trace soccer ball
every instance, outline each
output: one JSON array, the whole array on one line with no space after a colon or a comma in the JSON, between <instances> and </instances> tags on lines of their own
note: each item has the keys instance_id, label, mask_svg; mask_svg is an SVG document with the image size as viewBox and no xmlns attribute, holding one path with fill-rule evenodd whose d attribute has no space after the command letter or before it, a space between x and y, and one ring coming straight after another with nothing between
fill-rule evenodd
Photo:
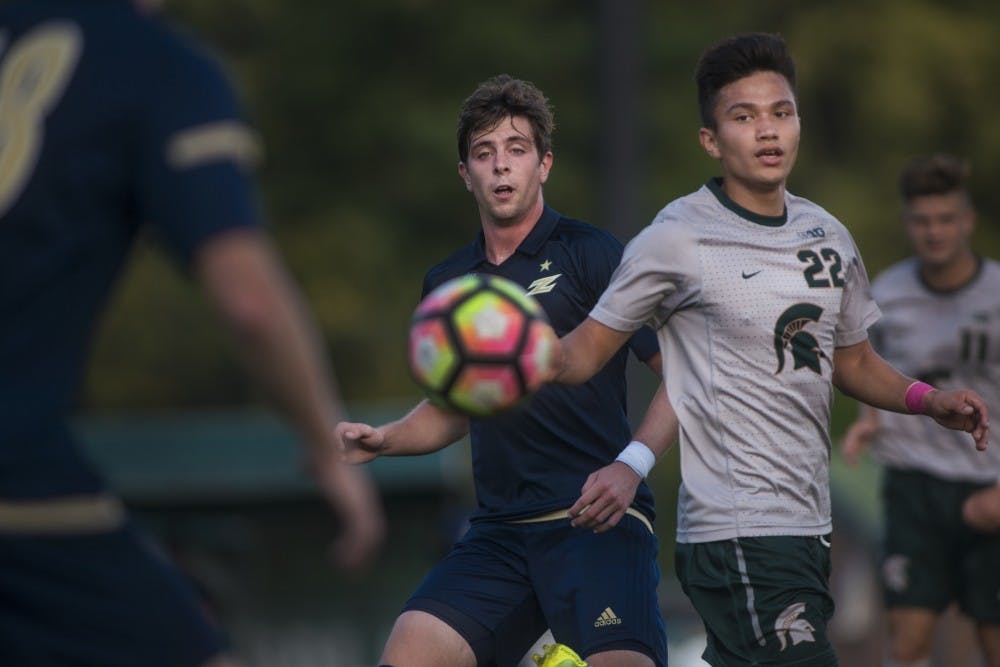
<instances>
[{"instance_id":1,"label":"soccer ball","mask_svg":"<svg viewBox=\"0 0 1000 667\"><path fill-rule=\"evenodd\" d=\"M556 336L539 304L516 283L498 276L467 274L445 282L425 297L415 310L409 334L409 363L412 376L434 403L476 417L490 416L515 406L539 388L543 374L551 369Z\"/></svg>"}]
</instances>

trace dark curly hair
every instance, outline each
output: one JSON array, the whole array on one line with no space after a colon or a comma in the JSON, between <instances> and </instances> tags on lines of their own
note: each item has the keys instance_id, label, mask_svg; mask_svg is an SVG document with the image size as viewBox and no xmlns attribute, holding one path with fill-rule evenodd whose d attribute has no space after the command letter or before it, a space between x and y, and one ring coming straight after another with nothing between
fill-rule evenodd
<instances>
[{"instance_id":1,"label":"dark curly hair","mask_svg":"<svg viewBox=\"0 0 1000 667\"><path fill-rule=\"evenodd\" d=\"M521 116L527 118L531 126L539 156L543 156L552 149L552 133L555 127L553 113L548 101L542 92L530 82L516 79L506 74L501 74L481 83L477 88L464 102L459 113L457 131L457 141L459 158L463 163L467 161L472 136L491 130L508 117Z\"/></svg>"},{"instance_id":2,"label":"dark curly hair","mask_svg":"<svg viewBox=\"0 0 1000 667\"><path fill-rule=\"evenodd\" d=\"M727 85L757 72L772 71L784 76L796 97L796 70L794 62L782 37L776 34L762 33L747 33L727 38L709 47L701 56L696 69L695 80L697 85L699 109L703 127L716 130L714 110L720 90Z\"/></svg>"},{"instance_id":3,"label":"dark curly hair","mask_svg":"<svg viewBox=\"0 0 1000 667\"><path fill-rule=\"evenodd\" d=\"M967 181L971 171L967 162L953 155L941 153L912 158L902 169L899 180L899 192L904 202L908 202L917 197L929 195L945 194L957 191L968 194Z\"/></svg>"}]
</instances>

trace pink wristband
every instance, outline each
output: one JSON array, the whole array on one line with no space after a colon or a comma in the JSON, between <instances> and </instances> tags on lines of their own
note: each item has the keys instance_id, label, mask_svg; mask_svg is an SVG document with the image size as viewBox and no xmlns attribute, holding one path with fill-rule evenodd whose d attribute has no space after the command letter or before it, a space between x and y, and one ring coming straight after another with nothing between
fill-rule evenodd
<instances>
[{"instance_id":1,"label":"pink wristband","mask_svg":"<svg viewBox=\"0 0 1000 667\"><path fill-rule=\"evenodd\" d=\"M907 388L904 399L905 406L910 413L919 414L924 414L922 400L925 394L935 389L934 387L926 383L919 381L915 381Z\"/></svg>"}]
</instances>

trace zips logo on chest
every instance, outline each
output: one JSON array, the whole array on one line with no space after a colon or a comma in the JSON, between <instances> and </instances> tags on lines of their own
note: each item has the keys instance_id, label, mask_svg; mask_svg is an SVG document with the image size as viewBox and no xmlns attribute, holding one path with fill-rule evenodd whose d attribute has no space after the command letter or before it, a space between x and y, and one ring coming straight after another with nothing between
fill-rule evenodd
<instances>
[{"instance_id":1,"label":"zips logo on chest","mask_svg":"<svg viewBox=\"0 0 1000 667\"><path fill-rule=\"evenodd\" d=\"M557 280L563 274L559 273L552 276L547 276L534 280L527 288L527 294L534 295L551 292L555 287Z\"/></svg>"}]
</instances>

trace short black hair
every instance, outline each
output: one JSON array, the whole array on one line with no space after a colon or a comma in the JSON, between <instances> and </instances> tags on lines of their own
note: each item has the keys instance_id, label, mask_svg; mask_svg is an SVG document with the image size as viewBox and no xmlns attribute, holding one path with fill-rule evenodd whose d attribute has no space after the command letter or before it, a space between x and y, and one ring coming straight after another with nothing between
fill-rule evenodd
<instances>
[{"instance_id":1,"label":"short black hair","mask_svg":"<svg viewBox=\"0 0 1000 667\"><path fill-rule=\"evenodd\" d=\"M720 90L728 84L760 71L772 71L784 76L796 96L796 73L794 61L783 38L777 34L754 32L729 37L711 46L703 52L697 65L695 79L697 84L699 108L703 126L710 129L716 129L714 110Z\"/></svg>"},{"instance_id":2,"label":"short black hair","mask_svg":"<svg viewBox=\"0 0 1000 667\"><path fill-rule=\"evenodd\" d=\"M920 196L944 194L958 191L968 195L967 183L971 170L967 162L953 155L945 153L937 153L913 158L902 169L899 180L899 190L902 200L907 203Z\"/></svg>"},{"instance_id":3,"label":"short black hair","mask_svg":"<svg viewBox=\"0 0 1000 667\"><path fill-rule=\"evenodd\" d=\"M552 150L552 133L555 127L553 113L547 97L531 82L514 78L507 74L501 74L479 84L477 88L464 102L459 114L457 130L457 145L460 161L464 163L468 157L471 137L475 134L492 129L508 117L522 116L527 118L531 126L536 147L540 158Z\"/></svg>"}]
</instances>

